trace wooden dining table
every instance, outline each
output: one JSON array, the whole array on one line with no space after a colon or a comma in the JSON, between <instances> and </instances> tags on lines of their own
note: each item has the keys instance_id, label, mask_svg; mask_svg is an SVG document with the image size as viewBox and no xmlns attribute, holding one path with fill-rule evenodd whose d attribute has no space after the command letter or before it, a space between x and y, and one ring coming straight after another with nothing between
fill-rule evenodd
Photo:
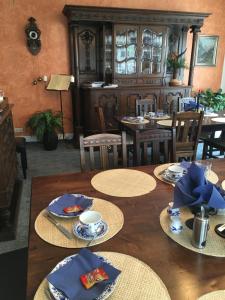
<instances>
[{"instance_id":1,"label":"wooden dining table","mask_svg":"<svg viewBox=\"0 0 225 300\"><path fill-rule=\"evenodd\" d=\"M134 165L138 165L137 166L141 164L141 159L139 154L138 153L139 149L139 145L138 138L140 132L152 129L159 128L163 128L165 129L166 127L158 124L157 122L162 120L163 119L148 118L149 122L144 124L137 124L126 122L126 123L122 121L124 117L125 116L115 116L115 120L118 122L120 130L124 130L125 131L133 137L134 147ZM205 116L202 123L202 128L201 133L202 135L207 134L209 134L216 131L224 130L225 126L225 121L224 122L217 122L212 120L212 119L217 118L224 118L224 121L225 119L225 110L218 112L218 116ZM171 120L171 118L169 118L165 120Z\"/></svg>"},{"instance_id":2,"label":"wooden dining table","mask_svg":"<svg viewBox=\"0 0 225 300\"><path fill-rule=\"evenodd\" d=\"M27 299L32 299L41 282L57 263L66 257L79 251L79 249L71 249L54 246L41 239L36 233L34 227L35 220L42 209L46 208L51 201L58 196L67 193L79 193L98 198L110 201L119 207L122 211L124 215L124 224L122 229L112 238L103 243L90 248L93 252L100 251L106 251L123 253L135 257L150 266L158 275L167 287L172 300L195 300L203 294L216 290L225 289L225 258L220 258L208 256L191 251L178 244L168 237L163 231L160 225L159 218L161 212L173 199L173 187L169 184L162 182L155 178L157 182L156 188L151 192L142 196L134 197L115 197L100 193L93 188L91 184L91 179L98 171L90 172L65 174L43 177L37 177L32 179L32 194L29 239L28 273L27 290ZM212 169L216 172L221 182L225 177L225 159L218 159L213 161ZM147 173L153 176L154 165L150 165L133 168ZM224 241L224 252L225 250L225 239Z\"/></svg>"}]
</instances>

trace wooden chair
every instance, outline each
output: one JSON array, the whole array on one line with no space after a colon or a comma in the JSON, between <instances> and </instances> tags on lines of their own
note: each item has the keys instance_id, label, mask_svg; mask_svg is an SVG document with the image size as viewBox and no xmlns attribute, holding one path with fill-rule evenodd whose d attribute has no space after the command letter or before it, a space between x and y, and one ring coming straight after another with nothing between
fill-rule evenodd
<instances>
[{"instance_id":1,"label":"wooden chair","mask_svg":"<svg viewBox=\"0 0 225 300\"><path fill-rule=\"evenodd\" d=\"M179 100L181 97L181 95L179 94L169 94L164 98L163 105L163 112L168 114L171 115L175 112L178 112L179 108Z\"/></svg>"},{"instance_id":2,"label":"wooden chair","mask_svg":"<svg viewBox=\"0 0 225 300\"><path fill-rule=\"evenodd\" d=\"M191 158L191 160L195 160L196 158L196 154L198 142L200 136L202 123L204 114L203 112L199 113L195 112L183 112L181 113L173 113L172 127L177 129L176 130L176 161L178 161L180 157L181 158Z\"/></svg>"},{"instance_id":3,"label":"wooden chair","mask_svg":"<svg viewBox=\"0 0 225 300\"><path fill-rule=\"evenodd\" d=\"M175 127L170 129L153 129L142 131L137 134L137 140L138 142L136 146L137 147L136 151L139 156L142 148L143 153L142 162L143 164L147 164L149 160L148 159L149 155L151 157L150 162L153 164L172 162L175 162L176 156L175 158L176 148L175 150L176 144L176 131Z\"/></svg>"},{"instance_id":4,"label":"wooden chair","mask_svg":"<svg viewBox=\"0 0 225 300\"><path fill-rule=\"evenodd\" d=\"M108 123L109 126L106 126L105 116L103 110L102 106L97 106L96 104L95 109L96 113L99 127L99 131L102 133L105 133L110 131L110 129L108 131L107 128L108 127L110 128L110 125L112 128L112 124L110 123ZM126 141L127 145L133 145L133 137L131 135L127 134L126 137Z\"/></svg>"},{"instance_id":5,"label":"wooden chair","mask_svg":"<svg viewBox=\"0 0 225 300\"><path fill-rule=\"evenodd\" d=\"M151 112L155 112L157 108L156 105L156 101L155 96L154 98L144 99L136 99L136 115L139 116L144 116L146 113Z\"/></svg>"},{"instance_id":6,"label":"wooden chair","mask_svg":"<svg viewBox=\"0 0 225 300\"><path fill-rule=\"evenodd\" d=\"M98 127L100 128L98 128L101 133L105 133L109 127L109 131L111 127L112 128L113 125L111 123L107 123L106 125L106 122L104 114L103 107L99 105L96 105L95 107L96 117L97 115Z\"/></svg>"},{"instance_id":7,"label":"wooden chair","mask_svg":"<svg viewBox=\"0 0 225 300\"><path fill-rule=\"evenodd\" d=\"M83 135L80 135L80 154L81 170L84 171L87 169L85 150L89 150L89 154L90 168L92 170L96 169L95 166L95 161L96 163L95 156L96 150L99 150L100 164L101 169L106 169L111 168L110 159L112 155L112 164L114 168L118 167L118 159L119 161L118 151L122 151L122 163L123 167L127 167L127 160L126 137L126 133L122 131L122 135L108 134L107 133L92 135L84 138Z\"/></svg>"},{"instance_id":8,"label":"wooden chair","mask_svg":"<svg viewBox=\"0 0 225 300\"><path fill-rule=\"evenodd\" d=\"M205 138L202 140L204 141L203 154L202 159L213 158L217 158L222 155L224 156L225 148L225 130L223 130L218 138L214 137L214 133L211 137ZM219 155L215 155L214 152L214 151L218 151L220 152Z\"/></svg>"}]
</instances>

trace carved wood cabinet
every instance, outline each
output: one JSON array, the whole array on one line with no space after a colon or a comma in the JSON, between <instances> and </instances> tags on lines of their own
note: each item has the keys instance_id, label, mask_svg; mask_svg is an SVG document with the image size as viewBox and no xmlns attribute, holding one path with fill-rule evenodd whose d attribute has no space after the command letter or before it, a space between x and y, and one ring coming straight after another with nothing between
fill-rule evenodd
<instances>
[{"instance_id":1,"label":"carved wood cabinet","mask_svg":"<svg viewBox=\"0 0 225 300\"><path fill-rule=\"evenodd\" d=\"M10 207L13 192L17 174L16 148L15 140L14 135L14 131L12 118L12 114L11 110L12 106L11 104L8 108L3 111L0 115L0 184L0 219L2 214L2 213Z\"/></svg>"},{"instance_id":2,"label":"carved wood cabinet","mask_svg":"<svg viewBox=\"0 0 225 300\"><path fill-rule=\"evenodd\" d=\"M176 12L118 8L90 7L65 5L63 12L68 20L70 52L71 72L75 77L75 84L71 87L72 99L74 132L75 140L78 140L78 135L82 132L89 134L97 131L94 105L99 104L103 105L107 121L113 124L113 115L118 114L128 114L134 112L135 100L140 97L146 98L150 95L156 99L158 107L163 108L163 102L170 93L173 95L188 96L191 91L194 67L194 59L197 35L205 19L210 14L204 13ZM174 52L182 53L186 48L187 33L190 29L193 34L192 53L190 63L189 81L188 86L169 87L169 83L172 73L167 66L167 58L169 53ZM117 84L118 88L89 88L87 84L96 81ZM181 80L184 72L180 71Z\"/></svg>"}]
</instances>

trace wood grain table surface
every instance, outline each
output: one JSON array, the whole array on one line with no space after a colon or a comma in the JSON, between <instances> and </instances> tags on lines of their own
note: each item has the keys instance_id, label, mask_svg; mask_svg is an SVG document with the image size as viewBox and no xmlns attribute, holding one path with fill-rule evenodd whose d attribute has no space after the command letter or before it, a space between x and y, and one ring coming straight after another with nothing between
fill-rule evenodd
<instances>
[{"instance_id":1,"label":"wood grain table surface","mask_svg":"<svg viewBox=\"0 0 225 300\"><path fill-rule=\"evenodd\" d=\"M89 248L93 251L111 251L123 253L136 257L147 264L158 274L165 284L173 300L194 300L203 294L220 289L225 289L225 259L212 257L196 253L184 248L166 236L160 226L159 219L160 212L167 206L168 202L173 201L173 186L157 180L157 188L144 196L125 198L121 198L109 196L96 191L91 185L90 181L96 172L87 172L85 173L77 173L34 178L32 184L31 218L30 222L29 245L27 299L32 299L40 283L59 261L66 257L79 251L79 249L69 249L57 247L49 244L42 240L36 233L34 229L34 222L40 211L46 207L51 200L64 193L81 193L90 196L101 198L110 201L118 206L123 212L125 220L122 230L115 236L111 239L99 245ZM225 159L213 160L213 169L219 177L221 182L225 177ZM142 166L134 169L143 171L153 176L153 171L156 166ZM225 239L224 241L224 252L225 250Z\"/></svg>"}]
</instances>

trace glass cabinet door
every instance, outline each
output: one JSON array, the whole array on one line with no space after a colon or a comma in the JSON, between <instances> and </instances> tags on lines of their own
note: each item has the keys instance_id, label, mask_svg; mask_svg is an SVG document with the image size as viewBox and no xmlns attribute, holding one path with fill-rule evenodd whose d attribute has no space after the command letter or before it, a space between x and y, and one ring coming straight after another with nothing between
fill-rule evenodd
<instances>
[{"instance_id":1,"label":"glass cabinet door","mask_svg":"<svg viewBox=\"0 0 225 300\"><path fill-rule=\"evenodd\" d=\"M146 28L142 27L140 32L141 38L141 42L140 73L147 75L153 74L158 75L156 74L162 73L162 62L163 56L162 58L163 38L163 32L157 32L153 29L148 27Z\"/></svg>"},{"instance_id":2,"label":"glass cabinet door","mask_svg":"<svg viewBox=\"0 0 225 300\"><path fill-rule=\"evenodd\" d=\"M110 30L106 26L105 33L105 38L104 36L105 40L105 69L107 68L112 69L112 34Z\"/></svg>"},{"instance_id":3,"label":"glass cabinet door","mask_svg":"<svg viewBox=\"0 0 225 300\"><path fill-rule=\"evenodd\" d=\"M134 27L126 26L118 25L120 26L115 26L115 73L119 75L129 75L136 74L137 72L137 50L138 32L138 28Z\"/></svg>"}]
</instances>

